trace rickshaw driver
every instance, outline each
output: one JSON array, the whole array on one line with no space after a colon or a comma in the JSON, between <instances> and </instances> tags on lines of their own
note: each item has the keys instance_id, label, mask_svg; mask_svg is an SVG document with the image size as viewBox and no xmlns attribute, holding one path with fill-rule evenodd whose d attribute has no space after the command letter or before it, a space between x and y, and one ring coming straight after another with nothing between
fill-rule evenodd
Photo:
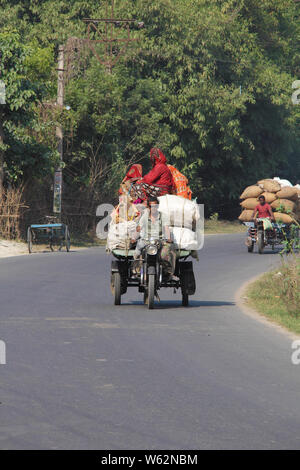
<instances>
[{"instance_id":1,"label":"rickshaw driver","mask_svg":"<svg viewBox=\"0 0 300 470\"><path fill-rule=\"evenodd\" d=\"M163 223L161 214L158 210L158 199L155 197L149 197L147 201L147 208L144 212L137 226L137 231L140 235L135 250L134 259L139 261L136 267L136 273L140 271L142 250L149 239L161 240L164 235L165 240L162 241L162 246L160 254L160 258L164 267L164 271L168 274L171 280L178 281L178 277L174 275L176 260L176 254L172 240L169 226Z\"/></svg>"}]
</instances>

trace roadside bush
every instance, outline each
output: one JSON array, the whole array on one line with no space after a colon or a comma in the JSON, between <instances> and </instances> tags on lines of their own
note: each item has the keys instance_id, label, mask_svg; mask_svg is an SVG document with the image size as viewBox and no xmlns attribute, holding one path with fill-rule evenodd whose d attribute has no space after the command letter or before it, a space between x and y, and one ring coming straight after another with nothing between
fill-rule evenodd
<instances>
[{"instance_id":1,"label":"roadside bush","mask_svg":"<svg viewBox=\"0 0 300 470\"><path fill-rule=\"evenodd\" d=\"M23 188L16 188L2 189L0 196L0 237L7 239L20 239L21 237L20 221L22 213L22 209L25 207L22 202L23 192Z\"/></svg>"}]
</instances>

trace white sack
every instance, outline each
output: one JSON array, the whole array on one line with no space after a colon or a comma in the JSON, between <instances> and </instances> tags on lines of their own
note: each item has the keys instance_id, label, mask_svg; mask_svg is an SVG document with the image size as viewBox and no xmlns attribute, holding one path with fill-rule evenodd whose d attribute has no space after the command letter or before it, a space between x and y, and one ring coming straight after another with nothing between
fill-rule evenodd
<instances>
[{"instance_id":1,"label":"white sack","mask_svg":"<svg viewBox=\"0 0 300 470\"><path fill-rule=\"evenodd\" d=\"M176 249L189 250L197 250L198 248L198 244L197 237L196 233L191 230L186 228L176 227L170 227L171 237Z\"/></svg>"},{"instance_id":2,"label":"white sack","mask_svg":"<svg viewBox=\"0 0 300 470\"><path fill-rule=\"evenodd\" d=\"M273 179L279 183L281 187L281 188L288 187L292 187L293 185L288 180L279 178L280 177L274 177Z\"/></svg>"},{"instance_id":3,"label":"white sack","mask_svg":"<svg viewBox=\"0 0 300 470\"><path fill-rule=\"evenodd\" d=\"M109 227L108 235L107 240L107 249L111 251L116 248L123 249L129 248L130 240L136 238L136 223L133 221L127 221L129 222L124 222L117 224L111 223Z\"/></svg>"},{"instance_id":4,"label":"white sack","mask_svg":"<svg viewBox=\"0 0 300 470\"><path fill-rule=\"evenodd\" d=\"M193 221L196 222L200 219L200 215L199 210L197 203L188 199L184 198L180 196L172 195L166 195L158 198L159 202L159 212L161 212L163 217L164 223L165 224L170 226L187 228L191 230L193 226Z\"/></svg>"}]
</instances>

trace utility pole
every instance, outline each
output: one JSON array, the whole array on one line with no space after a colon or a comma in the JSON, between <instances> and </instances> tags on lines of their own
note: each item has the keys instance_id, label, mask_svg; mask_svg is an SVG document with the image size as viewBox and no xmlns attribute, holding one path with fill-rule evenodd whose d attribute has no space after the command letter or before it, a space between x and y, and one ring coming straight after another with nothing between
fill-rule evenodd
<instances>
[{"instance_id":1,"label":"utility pole","mask_svg":"<svg viewBox=\"0 0 300 470\"><path fill-rule=\"evenodd\" d=\"M5 93L5 86L4 82L0 80L0 145L4 145L4 132L3 128L4 112L2 108L6 104ZM4 152L1 148L0 151L0 197L2 197L3 184L4 178Z\"/></svg>"},{"instance_id":2,"label":"utility pole","mask_svg":"<svg viewBox=\"0 0 300 470\"><path fill-rule=\"evenodd\" d=\"M4 176L4 152L1 148L0 151L0 197L2 197L3 186ZM3 145L4 143L4 137L3 124L3 120L4 116L2 111L0 107L0 145Z\"/></svg>"},{"instance_id":3,"label":"utility pole","mask_svg":"<svg viewBox=\"0 0 300 470\"><path fill-rule=\"evenodd\" d=\"M59 219L61 219L61 212L62 190L62 178L63 156L63 130L62 125L58 124L56 128L57 145L57 149L59 153L60 157L60 161L59 165L56 169L54 179L54 188L53 211L54 213L59 215ZM59 46L58 59L58 77L57 100L57 105L62 111L64 104L64 45Z\"/></svg>"},{"instance_id":4,"label":"utility pole","mask_svg":"<svg viewBox=\"0 0 300 470\"><path fill-rule=\"evenodd\" d=\"M124 55L130 43L139 39L131 37L130 24L137 23L137 20L125 19L115 19L114 14L115 0L111 0L111 17L108 19L108 0L106 6L106 18L97 19L85 18L83 21L88 24L87 31L88 39L81 39L74 37L68 39L66 46L60 44L58 55L58 77L57 100L57 107L62 110L64 106L64 84L70 80L75 73L73 69L75 68L74 61L79 61L81 56L86 57L85 46L91 51L97 59L106 69L108 73L111 73L113 68L123 54ZM62 191L63 145L63 130L62 126L58 124L56 128L57 147L60 157L60 162L55 172L54 181L53 213L58 215L61 221ZM116 37L114 31L116 26L123 31L123 37ZM102 45L105 50L101 52L96 49L98 45ZM138 22L138 27L139 30L144 27L144 22ZM104 32L97 28L99 24L104 25Z\"/></svg>"}]
</instances>

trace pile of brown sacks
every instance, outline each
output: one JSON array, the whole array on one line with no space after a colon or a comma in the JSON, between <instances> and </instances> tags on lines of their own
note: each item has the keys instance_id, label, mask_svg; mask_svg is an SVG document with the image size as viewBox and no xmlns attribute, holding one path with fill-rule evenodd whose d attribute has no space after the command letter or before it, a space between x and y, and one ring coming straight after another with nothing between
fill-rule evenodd
<instances>
[{"instance_id":1,"label":"pile of brown sacks","mask_svg":"<svg viewBox=\"0 0 300 470\"><path fill-rule=\"evenodd\" d=\"M270 204L274 212L274 216L277 222L286 223L291 223L295 221L300 222L300 191L299 187L287 186L283 187L278 181L271 179L264 179L266 180L261 180L255 185L251 185L244 190L240 197L242 201L240 204L243 210L239 218L240 221L245 222L251 222L253 211L259 202L258 197L264 194L266 202Z\"/></svg>"}]
</instances>

